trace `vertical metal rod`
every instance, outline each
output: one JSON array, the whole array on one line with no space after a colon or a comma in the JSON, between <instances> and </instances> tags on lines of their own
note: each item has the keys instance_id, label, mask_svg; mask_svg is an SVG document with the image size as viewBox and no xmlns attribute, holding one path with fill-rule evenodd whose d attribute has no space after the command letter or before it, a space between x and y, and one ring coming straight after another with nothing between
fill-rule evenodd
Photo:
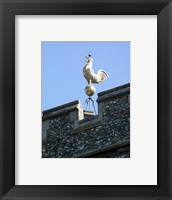
<instances>
[{"instance_id":1,"label":"vertical metal rod","mask_svg":"<svg viewBox=\"0 0 172 200\"><path fill-rule=\"evenodd\" d=\"M94 101L92 101L92 107L93 105L95 116L96 114L96 110L94 105Z\"/></svg>"},{"instance_id":2,"label":"vertical metal rod","mask_svg":"<svg viewBox=\"0 0 172 200\"><path fill-rule=\"evenodd\" d=\"M96 111L93 99L90 97L89 98L85 100L85 104L86 104L85 108L86 110L88 106L89 110L89 111L93 110L95 115L97 114Z\"/></svg>"}]
</instances>

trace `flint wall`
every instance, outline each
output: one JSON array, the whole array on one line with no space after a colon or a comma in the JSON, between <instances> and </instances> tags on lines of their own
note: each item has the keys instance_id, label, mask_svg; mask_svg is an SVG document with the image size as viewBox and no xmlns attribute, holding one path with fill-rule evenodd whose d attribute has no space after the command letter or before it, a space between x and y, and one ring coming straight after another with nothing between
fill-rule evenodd
<instances>
[{"instance_id":1,"label":"flint wall","mask_svg":"<svg viewBox=\"0 0 172 200\"><path fill-rule=\"evenodd\" d=\"M126 158L130 157L130 152L129 148L130 144L130 84L126 84L119 87L115 88L99 93L97 101L98 105L98 115L93 116L91 112L84 111L81 104L78 100L47 110L43 112L42 121L42 158L57 158L64 157L68 158L75 157L103 157Z\"/></svg>"}]
</instances>

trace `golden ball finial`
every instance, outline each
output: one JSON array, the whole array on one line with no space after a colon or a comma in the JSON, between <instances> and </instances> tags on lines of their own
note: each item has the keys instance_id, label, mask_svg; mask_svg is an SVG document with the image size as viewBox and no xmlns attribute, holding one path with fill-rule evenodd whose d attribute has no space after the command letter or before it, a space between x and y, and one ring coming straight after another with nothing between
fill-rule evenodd
<instances>
[{"instance_id":1,"label":"golden ball finial","mask_svg":"<svg viewBox=\"0 0 172 200\"><path fill-rule=\"evenodd\" d=\"M86 95L91 96L95 94L96 90L94 86L90 84L91 85L87 85L85 88L85 91Z\"/></svg>"}]
</instances>

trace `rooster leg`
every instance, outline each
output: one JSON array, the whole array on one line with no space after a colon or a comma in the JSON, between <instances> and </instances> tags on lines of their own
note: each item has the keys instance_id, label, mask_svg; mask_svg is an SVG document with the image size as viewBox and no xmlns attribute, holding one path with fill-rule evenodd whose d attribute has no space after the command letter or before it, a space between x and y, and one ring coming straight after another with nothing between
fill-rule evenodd
<instances>
[{"instance_id":1,"label":"rooster leg","mask_svg":"<svg viewBox=\"0 0 172 200\"><path fill-rule=\"evenodd\" d=\"M91 78L88 83L89 87L91 84Z\"/></svg>"}]
</instances>

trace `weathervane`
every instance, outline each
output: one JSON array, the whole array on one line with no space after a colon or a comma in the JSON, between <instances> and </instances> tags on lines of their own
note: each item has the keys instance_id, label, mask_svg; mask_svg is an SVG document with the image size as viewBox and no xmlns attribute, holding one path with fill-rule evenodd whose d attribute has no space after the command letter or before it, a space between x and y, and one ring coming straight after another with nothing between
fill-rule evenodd
<instances>
[{"instance_id":1,"label":"weathervane","mask_svg":"<svg viewBox=\"0 0 172 200\"><path fill-rule=\"evenodd\" d=\"M83 69L83 74L88 83L88 84L85 88L85 92L88 97L89 95L89 98L85 101L87 106L88 104L89 106L89 111L90 109L90 105L92 102L92 106L94 109L95 114L96 114L94 104L93 98L92 100L91 96L93 96L95 94L96 90L94 86L93 87L92 83L98 83L106 81L108 79L108 75L104 70L100 70L95 74L92 68L93 60L90 54L89 55L85 57L86 64Z\"/></svg>"}]
</instances>

